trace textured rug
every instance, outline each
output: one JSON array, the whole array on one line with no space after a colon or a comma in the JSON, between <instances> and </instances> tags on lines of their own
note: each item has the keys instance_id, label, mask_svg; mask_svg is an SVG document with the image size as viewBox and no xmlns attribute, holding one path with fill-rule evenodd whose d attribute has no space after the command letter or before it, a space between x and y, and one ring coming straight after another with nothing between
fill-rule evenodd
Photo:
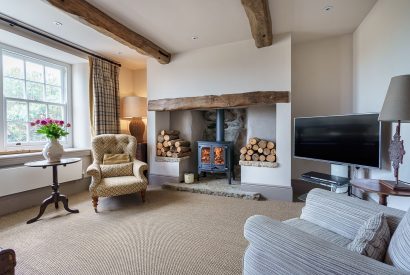
<instances>
[{"instance_id":1,"label":"textured rug","mask_svg":"<svg viewBox=\"0 0 410 275\"><path fill-rule=\"evenodd\" d=\"M182 191L212 195L228 197L239 198L251 200L258 200L261 198L261 194L256 192L252 192L246 191L241 190L241 186L239 181L232 181L231 185L228 184L228 180L225 178L220 179L216 178L201 178L201 180L192 184L178 183L167 183L162 185L162 188L177 191Z\"/></svg>"},{"instance_id":2,"label":"textured rug","mask_svg":"<svg viewBox=\"0 0 410 275\"><path fill-rule=\"evenodd\" d=\"M29 225L24 223L37 214L37 207L6 216L0 218L0 243L2 247L15 249L17 256L17 274L179 274L242 274L242 258L248 242L243 238L243 226L247 218L255 214L261 214L280 220L299 216L303 204L287 202L242 200L238 199L156 189L147 192L147 201L143 204L137 195L101 199L99 207L100 213L94 213L87 192L69 198L71 208L80 210L80 214L68 214L63 209L57 210L49 207L41 220Z\"/></svg>"}]
</instances>

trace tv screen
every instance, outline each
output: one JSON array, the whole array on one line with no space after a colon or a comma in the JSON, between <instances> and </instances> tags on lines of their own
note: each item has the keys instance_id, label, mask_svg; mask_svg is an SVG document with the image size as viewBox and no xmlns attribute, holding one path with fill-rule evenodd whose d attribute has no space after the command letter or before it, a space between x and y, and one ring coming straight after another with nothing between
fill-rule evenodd
<instances>
[{"instance_id":1,"label":"tv screen","mask_svg":"<svg viewBox=\"0 0 410 275\"><path fill-rule=\"evenodd\" d=\"M294 145L294 156L297 157L339 163L345 163L359 166L380 167L380 123L378 120L378 114L359 114L357 115L327 116L328 117L311 117L295 118Z\"/></svg>"}]
</instances>

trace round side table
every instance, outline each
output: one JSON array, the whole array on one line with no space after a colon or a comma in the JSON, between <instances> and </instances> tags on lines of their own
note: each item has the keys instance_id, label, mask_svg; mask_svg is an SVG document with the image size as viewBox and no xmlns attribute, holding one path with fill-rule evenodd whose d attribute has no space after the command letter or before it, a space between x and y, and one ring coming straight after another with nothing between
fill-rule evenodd
<instances>
[{"instance_id":1,"label":"round side table","mask_svg":"<svg viewBox=\"0 0 410 275\"><path fill-rule=\"evenodd\" d=\"M68 207L68 198L64 195L59 193L58 172L57 166L65 166L68 164L79 162L82 158L65 158L67 159L62 159L58 162L52 162L50 163L45 160L25 163L24 165L28 167L41 167L44 169L51 166L53 175L53 183L51 186L52 190L52 194L42 202L39 213L36 217L27 221L27 224L33 223L39 219L43 215L45 210L48 205L54 203L56 210L58 207L58 202L62 202L65 210L71 213L79 213L79 210L73 210Z\"/></svg>"}]
</instances>

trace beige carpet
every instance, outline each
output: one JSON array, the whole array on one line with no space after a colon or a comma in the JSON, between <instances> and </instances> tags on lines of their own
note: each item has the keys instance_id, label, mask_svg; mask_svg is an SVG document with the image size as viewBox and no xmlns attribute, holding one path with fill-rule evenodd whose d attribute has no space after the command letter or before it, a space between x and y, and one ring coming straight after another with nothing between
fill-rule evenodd
<instances>
[{"instance_id":1,"label":"beige carpet","mask_svg":"<svg viewBox=\"0 0 410 275\"><path fill-rule=\"evenodd\" d=\"M135 195L114 198L102 199L99 214L94 214L87 192L70 197L70 207L80 209L80 214L68 214L62 210L55 211L51 206L40 221L27 226L24 222L37 214L38 207L0 218L0 246L15 249L17 256L17 274L202 274L242 274L242 258L248 242L243 238L243 225L248 217L255 214L263 214L279 220L298 217L303 204L274 201L256 201L156 189L147 192L147 202L142 204L140 198Z\"/></svg>"}]
</instances>

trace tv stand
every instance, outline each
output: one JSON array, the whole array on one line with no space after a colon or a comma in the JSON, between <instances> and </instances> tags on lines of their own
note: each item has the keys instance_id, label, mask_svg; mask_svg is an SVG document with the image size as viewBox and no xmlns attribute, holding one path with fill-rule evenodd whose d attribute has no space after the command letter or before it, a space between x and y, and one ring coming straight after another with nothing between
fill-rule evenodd
<instances>
[{"instance_id":1,"label":"tv stand","mask_svg":"<svg viewBox=\"0 0 410 275\"><path fill-rule=\"evenodd\" d=\"M338 193L343 193L348 192L350 196L350 180L349 178L336 176L331 175L312 171L311 171L301 175L300 179L307 182L327 187L328 188L332 191Z\"/></svg>"}]
</instances>

